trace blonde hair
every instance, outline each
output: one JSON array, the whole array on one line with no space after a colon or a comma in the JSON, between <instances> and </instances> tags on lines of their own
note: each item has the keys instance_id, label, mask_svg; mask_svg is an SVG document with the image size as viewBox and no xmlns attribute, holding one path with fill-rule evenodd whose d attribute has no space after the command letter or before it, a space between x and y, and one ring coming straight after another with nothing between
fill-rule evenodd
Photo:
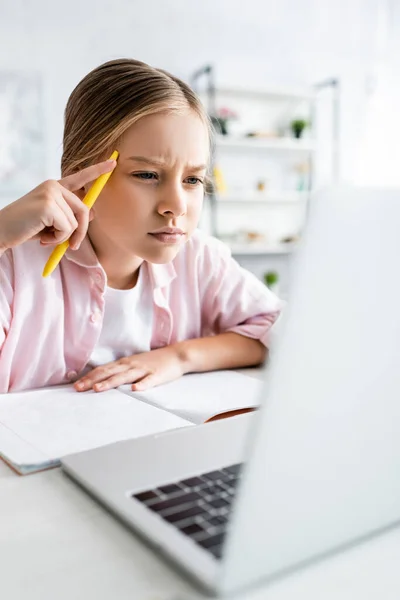
<instances>
[{"instance_id":1,"label":"blonde hair","mask_svg":"<svg viewBox=\"0 0 400 600\"><path fill-rule=\"evenodd\" d=\"M200 100L189 86L166 71L154 68L142 62L131 59L118 59L102 64L83 78L70 95L66 108L61 169L63 177L73 173L87 166L108 158L122 134L133 124L145 116L160 113L182 112L190 108L202 119L209 132L211 144L212 130L208 116Z\"/></svg>"}]
</instances>

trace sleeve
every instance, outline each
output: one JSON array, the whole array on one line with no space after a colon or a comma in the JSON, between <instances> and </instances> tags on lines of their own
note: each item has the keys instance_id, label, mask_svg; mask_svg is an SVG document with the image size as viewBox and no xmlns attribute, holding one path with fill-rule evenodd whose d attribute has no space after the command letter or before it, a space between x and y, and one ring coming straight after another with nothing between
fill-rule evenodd
<instances>
[{"instance_id":1,"label":"sleeve","mask_svg":"<svg viewBox=\"0 0 400 600\"><path fill-rule=\"evenodd\" d=\"M0 353L11 324L13 299L14 299L14 273L12 253L12 250L7 250L4 254L0 256Z\"/></svg>"},{"instance_id":2,"label":"sleeve","mask_svg":"<svg viewBox=\"0 0 400 600\"><path fill-rule=\"evenodd\" d=\"M271 327L279 316L283 303L260 281L251 273L240 266L231 256L229 248L218 240L211 238L208 244L204 246L199 277L199 284L202 288L202 323L203 335L209 335L227 332L234 332L247 337L259 340L268 348Z\"/></svg>"}]
</instances>

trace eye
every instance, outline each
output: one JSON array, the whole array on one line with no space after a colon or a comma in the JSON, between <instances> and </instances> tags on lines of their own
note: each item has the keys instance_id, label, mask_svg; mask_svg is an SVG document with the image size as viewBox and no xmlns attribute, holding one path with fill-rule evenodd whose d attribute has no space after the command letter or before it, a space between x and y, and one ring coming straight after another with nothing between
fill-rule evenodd
<instances>
[{"instance_id":1,"label":"eye","mask_svg":"<svg viewBox=\"0 0 400 600\"><path fill-rule=\"evenodd\" d=\"M195 185L203 184L203 180L197 177L189 177L185 179L185 183L187 183L192 186L197 186Z\"/></svg>"},{"instance_id":2,"label":"eye","mask_svg":"<svg viewBox=\"0 0 400 600\"><path fill-rule=\"evenodd\" d=\"M133 173L132 176L141 180L146 181L156 180L157 178L157 174L152 172L140 172L138 173Z\"/></svg>"}]
</instances>

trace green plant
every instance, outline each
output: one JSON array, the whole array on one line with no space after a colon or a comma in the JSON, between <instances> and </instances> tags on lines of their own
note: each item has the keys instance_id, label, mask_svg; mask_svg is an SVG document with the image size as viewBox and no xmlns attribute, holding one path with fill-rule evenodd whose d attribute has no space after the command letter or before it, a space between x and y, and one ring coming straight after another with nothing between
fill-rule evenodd
<instances>
[{"instance_id":1,"label":"green plant","mask_svg":"<svg viewBox=\"0 0 400 600\"><path fill-rule=\"evenodd\" d=\"M268 288L269 287L270 287L277 284L279 277L278 273L275 271L269 271L264 274L264 281Z\"/></svg>"},{"instance_id":2,"label":"green plant","mask_svg":"<svg viewBox=\"0 0 400 600\"><path fill-rule=\"evenodd\" d=\"M296 138L300 138L305 128L309 126L309 122L307 120L303 119L294 119L291 123L290 125L293 133Z\"/></svg>"}]
</instances>

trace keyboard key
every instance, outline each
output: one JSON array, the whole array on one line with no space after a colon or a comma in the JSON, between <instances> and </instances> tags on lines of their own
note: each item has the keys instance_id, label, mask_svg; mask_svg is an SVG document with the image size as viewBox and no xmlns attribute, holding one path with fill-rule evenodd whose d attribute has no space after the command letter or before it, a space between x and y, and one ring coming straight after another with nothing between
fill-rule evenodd
<instances>
[{"instance_id":1,"label":"keyboard key","mask_svg":"<svg viewBox=\"0 0 400 600\"><path fill-rule=\"evenodd\" d=\"M225 491L229 493L235 493L236 485L238 481L239 480L229 480L231 481L227 481L221 482L219 483L220 487Z\"/></svg>"},{"instance_id":2,"label":"keyboard key","mask_svg":"<svg viewBox=\"0 0 400 600\"><path fill-rule=\"evenodd\" d=\"M172 494L178 492L182 493L182 488L175 484L167 484L169 485L159 486L158 491L162 492L162 493L167 495Z\"/></svg>"},{"instance_id":3,"label":"keyboard key","mask_svg":"<svg viewBox=\"0 0 400 600\"><path fill-rule=\"evenodd\" d=\"M215 484L215 483L210 486L201 490L199 490L199 493L203 494L203 495L219 497L222 491L226 491L218 484Z\"/></svg>"},{"instance_id":4,"label":"keyboard key","mask_svg":"<svg viewBox=\"0 0 400 600\"><path fill-rule=\"evenodd\" d=\"M186 519L192 518L196 516L204 513L204 508L197 505L191 507L182 511L175 512L172 514L164 515L161 517L171 523L177 523Z\"/></svg>"},{"instance_id":5,"label":"keyboard key","mask_svg":"<svg viewBox=\"0 0 400 600\"><path fill-rule=\"evenodd\" d=\"M180 483L188 487L192 487L204 485L204 480L199 477L192 477L181 481Z\"/></svg>"},{"instance_id":6,"label":"keyboard key","mask_svg":"<svg viewBox=\"0 0 400 600\"><path fill-rule=\"evenodd\" d=\"M211 517L208 517L206 521L207 526L208 524L215 527L225 524L227 522L227 518L223 516L215 516Z\"/></svg>"},{"instance_id":7,"label":"keyboard key","mask_svg":"<svg viewBox=\"0 0 400 600\"><path fill-rule=\"evenodd\" d=\"M146 503L151 500L159 499L159 498L158 494L154 491L153 490L149 490L138 494L134 494L133 497L134 497L141 502L146 502Z\"/></svg>"},{"instance_id":8,"label":"keyboard key","mask_svg":"<svg viewBox=\"0 0 400 600\"><path fill-rule=\"evenodd\" d=\"M224 478L224 473L223 475L222 471L213 471L203 475L203 478L209 481L215 481L220 480Z\"/></svg>"},{"instance_id":9,"label":"keyboard key","mask_svg":"<svg viewBox=\"0 0 400 600\"><path fill-rule=\"evenodd\" d=\"M201 496L196 492L192 492L186 494L184 493L178 496L174 496L166 500L160 502L152 503L149 507L152 511L157 512L165 511L165 510L178 507L184 505L200 500Z\"/></svg>"},{"instance_id":10,"label":"keyboard key","mask_svg":"<svg viewBox=\"0 0 400 600\"><path fill-rule=\"evenodd\" d=\"M238 475L241 471L243 465L241 464L236 464L228 467L224 468L224 471L228 472L229 474Z\"/></svg>"},{"instance_id":11,"label":"keyboard key","mask_svg":"<svg viewBox=\"0 0 400 600\"><path fill-rule=\"evenodd\" d=\"M224 538L225 534L226 533L222 532L215 535L198 541L197 543L206 549L211 548L214 546L218 546L222 545Z\"/></svg>"},{"instance_id":12,"label":"keyboard key","mask_svg":"<svg viewBox=\"0 0 400 600\"><path fill-rule=\"evenodd\" d=\"M197 523L193 523L189 525L184 526L186 527L181 528L181 531L190 537L191 537L196 534L203 534L205 533L205 529Z\"/></svg>"},{"instance_id":13,"label":"keyboard key","mask_svg":"<svg viewBox=\"0 0 400 600\"><path fill-rule=\"evenodd\" d=\"M209 501L208 504L214 508L218 508L216 509L227 507L225 506L229 506L230 503L225 499L221 498L216 498L214 499Z\"/></svg>"}]
</instances>

